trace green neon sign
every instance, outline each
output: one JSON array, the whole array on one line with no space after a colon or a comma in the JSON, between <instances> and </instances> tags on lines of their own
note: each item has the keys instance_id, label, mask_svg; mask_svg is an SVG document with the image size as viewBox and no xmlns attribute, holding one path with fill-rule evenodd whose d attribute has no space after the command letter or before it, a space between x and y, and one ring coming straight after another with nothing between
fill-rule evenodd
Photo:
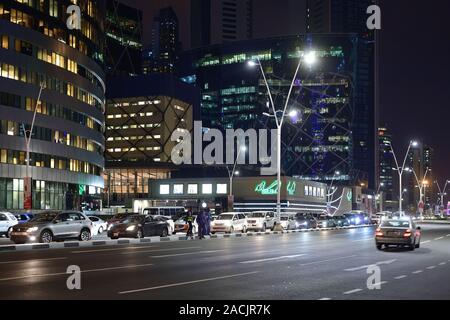
<instances>
[{"instance_id":1,"label":"green neon sign","mask_svg":"<svg viewBox=\"0 0 450 320\"><path fill-rule=\"evenodd\" d=\"M350 191L352 190L348 191L346 196L347 196L348 201L350 201L351 203L352 199L352 191Z\"/></svg>"},{"instance_id":2,"label":"green neon sign","mask_svg":"<svg viewBox=\"0 0 450 320\"><path fill-rule=\"evenodd\" d=\"M278 190L278 183L276 180L272 182L269 186L267 186L268 182L264 180L257 184L256 186L254 190L254 191L263 195L273 195L277 194ZM294 195L296 190L296 182L292 181L289 181L287 185L287 191L289 195Z\"/></svg>"}]
</instances>

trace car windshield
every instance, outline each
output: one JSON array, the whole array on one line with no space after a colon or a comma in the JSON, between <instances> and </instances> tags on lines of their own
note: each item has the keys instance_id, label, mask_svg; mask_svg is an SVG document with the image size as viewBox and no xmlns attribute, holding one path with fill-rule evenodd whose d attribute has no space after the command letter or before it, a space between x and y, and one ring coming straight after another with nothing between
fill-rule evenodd
<instances>
[{"instance_id":1,"label":"car windshield","mask_svg":"<svg viewBox=\"0 0 450 320\"><path fill-rule=\"evenodd\" d=\"M282 221L287 221L289 217L285 216L281 216L280 219Z\"/></svg>"},{"instance_id":2,"label":"car windshield","mask_svg":"<svg viewBox=\"0 0 450 320\"><path fill-rule=\"evenodd\" d=\"M255 218L263 218L267 215L263 212L253 212L249 214L248 217Z\"/></svg>"},{"instance_id":3,"label":"car windshield","mask_svg":"<svg viewBox=\"0 0 450 320\"><path fill-rule=\"evenodd\" d=\"M233 214L222 214L224 215L219 215L217 218L217 220L232 220L233 216Z\"/></svg>"},{"instance_id":4,"label":"car windshield","mask_svg":"<svg viewBox=\"0 0 450 320\"><path fill-rule=\"evenodd\" d=\"M135 215L137 216L130 216L125 218L121 220L121 223L128 224L128 223L132 223L141 222L143 217L144 216L139 216Z\"/></svg>"},{"instance_id":5,"label":"car windshield","mask_svg":"<svg viewBox=\"0 0 450 320\"><path fill-rule=\"evenodd\" d=\"M42 213L30 220L30 222L49 222L53 220L57 215L59 213L55 212L44 212Z\"/></svg>"},{"instance_id":6,"label":"car windshield","mask_svg":"<svg viewBox=\"0 0 450 320\"><path fill-rule=\"evenodd\" d=\"M403 228L408 228L410 227L410 223L409 221L401 220L386 220L382 222L381 227L386 227Z\"/></svg>"},{"instance_id":7,"label":"car windshield","mask_svg":"<svg viewBox=\"0 0 450 320\"><path fill-rule=\"evenodd\" d=\"M129 215L126 213L120 213L122 214L117 214L113 216L113 219L123 219L127 217Z\"/></svg>"}]
</instances>

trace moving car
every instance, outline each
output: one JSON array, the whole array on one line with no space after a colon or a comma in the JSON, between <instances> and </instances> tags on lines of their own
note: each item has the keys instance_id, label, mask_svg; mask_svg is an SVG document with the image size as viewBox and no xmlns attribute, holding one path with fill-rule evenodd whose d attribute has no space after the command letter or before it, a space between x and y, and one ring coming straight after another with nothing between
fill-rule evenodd
<instances>
[{"instance_id":1,"label":"moving car","mask_svg":"<svg viewBox=\"0 0 450 320\"><path fill-rule=\"evenodd\" d=\"M273 229L275 221L275 216L274 212L266 211L254 211L256 212L252 212L247 215L247 230L261 231L265 231L267 229Z\"/></svg>"},{"instance_id":2,"label":"moving car","mask_svg":"<svg viewBox=\"0 0 450 320\"><path fill-rule=\"evenodd\" d=\"M363 212L350 212L343 215L348 219L350 225L361 225L368 224L369 222L369 217Z\"/></svg>"},{"instance_id":3,"label":"moving car","mask_svg":"<svg viewBox=\"0 0 450 320\"><path fill-rule=\"evenodd\" d=\"M14 226L18 224L19 222L17 219L12 213L8 212L0 212L0 236L4 235L9 238Z\"/></svg>"},{"instance_id":4,"label":"moving car","mask_svg":"<svg viewBox=\"0 0 450 320\"><path fill-rule=\"evenodd\" d=\"M247 220L245 215L241 213L229 212L227 213L223 213L217 216L217 217L213 222L211 226L211 233L214 234L217 232L221 232L232 233L236 231L240 231L244 233L247 231Z\"/></svg>"},{"instance_id":5,"label":"moving car","mask_svg":"<svg viewBox=\"0 0 450 320\"><path fill-rule=\"evenodd\" d=\"M336 226L339 227L349 226L349 222L347 218L346 217L341 215L342 216L335 216L333 217L335 221Z\"/></svg>"},{"instance_id":6,"label":"moving car","mask_svg":"<svg viewBox=\"0 0 450 320\"><path fill-rule=\"evenodd\" d=\"M150 215L136 215L138 214L126 217L116 224L115 224L109 229L107 234L111 239L128 238L141 238L149 236L156 236L165 237L169 235L169 230L168 223L154 217Z\"/></svg>"},{"instance_id":7,"label":"moving car","mask_svg":"<svg viewBox=\"0 0 450 320\"><path fill-rule=\"evenodd\" d=\"M183 217L175 221L174 225L174 229L173 234L180 233L180 232L185 233L187 233L188 229L189 226L187 220L186 222L185 217ZM198 216L193 216L192 229L193 234L197 233L198 227L198 223L197 225L196 218Z\"/></svg>"},{"instance_id":8,"label":"moving car","mask_svg":"<svg viewBox=\"0 0 450 320\"><path fill-rule=\"evenodd\" d=\"M375 237L375 241L377 249L381 250L384 244L386 248L390 245L401 246L408 246L412 250L420 247L421 233L421 228L417 226L411 218L405 217L406 218L401 218L383 219L380 225L376 230Z\"/></svg>"},{"instance_id":9,"label":"moving car","mask_svg":"<svg viewBox=\"0 0 450 320\"><path fill-rule=\"evenodd\" d=\"M93 224L92 231L92 235L97 235L103 233L103 231L107 230L107 222L98 217L94 216L89 216L89 218L92 222Z\"/></svg>"},{"instance_id":10,"label":"moving car","mask_svg":"<svg viewBox=\"0 0 450 320\"><path fill-rule=\"evenodd\" d=\"M29 242L34 242L49 243L54 240L77 239L81 241L87 241L91 239L92 229L93 223L87 216L80 212L74 211L46 211L36 216L36 217L25 223L15 225L11 233L11 239L14 243L19 244Z\"/></svg>"},{"instance_id":11,"label":"moving car","mask_svg":"<svg viewBox=\"0 0 450 320\"><path fill-rule=\"evenodd\" d=\"M33 218L34 216L34 214L28 213L23 213L21 214L15 214L15 216L20 224L21 223L27 222Z\"/></svg>"},{"instance_id":12,"label":"moving car","mask_svg":"<svg viewBox=\"0 0 450 320\"><path fill-rule=\"evenodd\" d=\"M308 215L298 214L295 217L295 225L296 229L310 229L317 228L317 220L313 217Z\"/></svg>"}]
</instances>

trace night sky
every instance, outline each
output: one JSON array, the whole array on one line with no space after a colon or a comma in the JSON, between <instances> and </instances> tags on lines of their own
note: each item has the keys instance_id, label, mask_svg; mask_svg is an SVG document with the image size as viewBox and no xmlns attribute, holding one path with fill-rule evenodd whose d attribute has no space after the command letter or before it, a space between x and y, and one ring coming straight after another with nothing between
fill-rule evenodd
<instances>
[{"instance_id":1,"label":"night sky","mask_svg":"<svg viewBox=\"0 0 450 320\"><path fill-rule=\"evenodd\" d=\"M393 143L397 153L404 152L410 139L415 138L434 148L434 177L440 179L441 187L446 178L450 179L450 21L450 1L446 0L421 1L399 0L381 0L382 20L380 64L381 100L381 121L387 124L393 135Z\"/></svg>"}]
</instances>

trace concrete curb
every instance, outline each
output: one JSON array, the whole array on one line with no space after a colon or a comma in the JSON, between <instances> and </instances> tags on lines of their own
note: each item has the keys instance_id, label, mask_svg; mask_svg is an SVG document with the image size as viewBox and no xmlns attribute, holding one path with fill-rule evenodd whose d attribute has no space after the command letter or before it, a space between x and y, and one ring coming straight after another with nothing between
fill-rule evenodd
<instances>
[{"instance_id":1,"label":"concrete curb","mask_svg":"<svg viewBox=\"0 0 450 320\"><path fill-rule=\"evenodd\" d=\"M12 252L36 250L51 249L76 248L107 246L121 245L126 244L138 244L164 242L183 241L189 241L191 237L174 235L162 238L160 237L152 237L140 239L99 240L94 240L83 242L76 241L58 242L53 242L49 244L40 244L40 243L13 245L0 245L0 253L5 252ZM241 238L259 236L288 234L295 233L316 232L336 230L355 229L370 227L374 225L363 225L359 226L340 227L332 228L310 229L276 231L256 232L225 234L215 234L210 236L206 236L205 239ZM198 239L197 235L194 239Z\"/></svg>"}]
</instances>

